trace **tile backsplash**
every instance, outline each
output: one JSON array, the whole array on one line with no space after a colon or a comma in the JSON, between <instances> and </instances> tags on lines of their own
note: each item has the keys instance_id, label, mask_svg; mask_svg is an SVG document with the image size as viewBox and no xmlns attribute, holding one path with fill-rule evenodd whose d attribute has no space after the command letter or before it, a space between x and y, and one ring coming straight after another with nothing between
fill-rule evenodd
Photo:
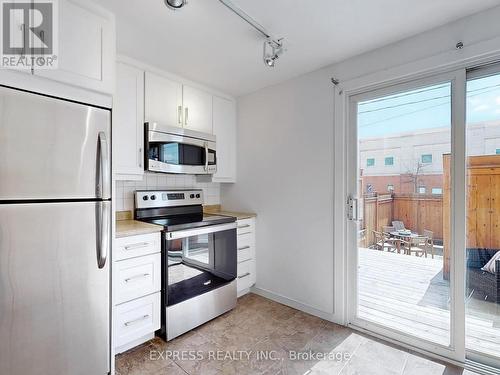
<instances>
[{"instance_id":1,"label":"tile backsplash","mask_svg":"<svg viewBox=\"0 0 500 375\"><path fill-rule=\"evenodd\" d=\"M151 190L155 189L159 190L191 188L202 189L204 193L204 198L205 204L213 205L214 204L220 204L220 183L210 182L198 182L196 176L192 175L181 175L159 174L146 172L142 181L116 181L116 185L115 202L117 211L130 210L134 210L134 200L133 193L137 190Z\"/></svg>"}]
</instances>

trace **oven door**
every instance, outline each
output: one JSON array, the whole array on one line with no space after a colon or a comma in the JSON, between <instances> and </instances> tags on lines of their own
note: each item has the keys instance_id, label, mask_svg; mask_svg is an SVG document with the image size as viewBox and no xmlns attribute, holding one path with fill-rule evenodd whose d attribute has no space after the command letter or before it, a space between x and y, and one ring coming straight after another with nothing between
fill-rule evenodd
<instances>
[{"instance_id":1,"label":"oven door","mask_svg":"<svg viewBox=\"0 0 500 375\"><path fill-rule=\"evenodd\" d=\"M213 136L206 134L195 132L179 130L175 133L153 130L146 123L146 159L145 161L146 169L155 172L193 174L212 174L216 172L216 144Z\"/></svg>"},{"instance_id":2,"label":"oven door","mask_svg":"<svg viewBox=\"0 0 500 375\"><path fill-rule=\"evenodd\" d=\"M165 247L166 257L164 257L164 289L166 293L167 306L173 305L222 286L235 279L237 274L237 255L236 232L236 222L199 228L166 233L165 240Z\"/></svg>"}]
</instances>

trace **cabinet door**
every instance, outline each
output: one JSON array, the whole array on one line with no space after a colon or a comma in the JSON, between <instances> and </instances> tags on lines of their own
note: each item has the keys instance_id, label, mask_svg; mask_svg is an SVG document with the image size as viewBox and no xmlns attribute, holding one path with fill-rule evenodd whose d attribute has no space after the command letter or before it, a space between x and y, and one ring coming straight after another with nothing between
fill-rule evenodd
<instances>
[{"instance_id":1,"label":"cabinet door","mask_svg":"<svg viewBox=\"0 0 500 375\"><path fill-rule=\"evenodd\" d=\"M143 174L143 139L144 135L143 131L144 115L144 72L137 68L121 63L117 63L117 79L116 90L113 102L113 147L114 155L113 162L117 179L131 179L129 175L136 175L138 180Z\"/></svg>"},{"instance_id":2,"label":"cabinet door","mask_svg":"<svg viewBox=\"0 0 500 375\"><path fill-rule=\"evenodd\" d=\"M59 1L59 33L58 68L54 70L36 70L35 74L59 81L103 92L112 93L114 84L115 44L114 23L109 17L105 16L103 11L81 1L69 0Z\"/></svg>"},{"instance_id":3,"label":"cabinet door","mask_svg":"<svg viewBox=\"0 0 500 375\"><path fill-rule=\"evenodd\" d=\"M146 71L145 78L145 122L156 123L167 126L175 126L182 127L182 84L158 75Z\"/></svg>"},{"instance_id":4,"label":"cabinet door","mask_svg":"<svg viewBox=\"0 0 500 375\"><path fill-rule=\"evenodd\" d=\"M212 95L204 91L185 85L183 87L184 124L184 128L188 129L212 134Z\"/></svg>"},{"instance_id":5,"label":"cabinet door","mask_svg":"<svg viewBox=\"0 0 500 375\"><path fill-rule=\"evenodd\" d=\"M214 96L213 99L213 132L216 136L217 148L217 172L214 176L212 181L221 182L236 182L236 106L234 102L229 100Z\"/></svg>"}]
</instances>

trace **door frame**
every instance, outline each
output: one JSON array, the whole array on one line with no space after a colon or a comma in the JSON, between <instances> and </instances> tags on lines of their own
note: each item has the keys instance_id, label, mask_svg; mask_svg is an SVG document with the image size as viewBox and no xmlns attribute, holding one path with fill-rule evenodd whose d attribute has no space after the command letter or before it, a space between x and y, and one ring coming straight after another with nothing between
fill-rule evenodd
<instances>
[{"instance_id":1,"label":"door frame","mask_svg":"<svg viewBox=\"0 0 500 375\"><path fill-rule=\"evenodd\" d=\"M468 80L472 80L479 79L494 75L500 75L500 61L492 64L487 64L475 67L471 69L466 69L466 85ZM490 355L486 353L482 353L475 350L466 348L466 360L476 362L475 366L480 369L482 365L490 366L500 368L500 356L496 357ZM477 363L479 363L479 367L477 367ZM467 171L466 176L467 178Z\"/></svg>"},{"instance_id":2,"label":"door frame","mask_svg":"<svg viewBox=\"0 0 500 375\"><path fill-rule=\"evenodd\" d=\"M347 259L347 223L345 219L347 215L346 203L347 189L347 131L349 127L349 97L361 93L426 77L459 69L463 70L500 62L500 36L492 39L469 44L461 50L456 50L443 48L441 52L425 57L398 65L388 62L389 68L375 70L359 76L348 75L349 71L338 77L335 69L330 72L336 78L331 81L335 83L331 96L333 110L334 146L333 174L334 178L334 221L333 225L334 237L334 313L331 320L339 324L348 325L348 296L350 292L348 284ZM370 332L373 335L435 358L462 365L464 361L457 361L434 352L382 335ZM478 357L467 354L467 358L474 361ZM485 364L492 364L487 358L481 357ZM354 329L362 330L359 326Z\"/></svg>"},{"instance_id":3,"label":"door frame","mask_svg":"<svg viewBox=\"0 0 500 375\"><path fill-rule=\"evenodd\" d=\"M452 210L450 228L452 249L463 249L465 244L465 69L461 69L446 73L442 73L400 83L373 90L362 92L348 97L349 112L346 150L347 154L347 194L356 197L358 189L358 170L357 103L363 101L443 83L451 83L451 109L452 192L450 206ZM458 362L465 362L465 318L464 309L465 281L462 272L457 271L465 268L465 255L463 251L455 251L451 257L450 278L450 346L445 346L418 338L406 333L399 331L362 319L357 316L358 292L357 283L358 277L358 261L357 222L348 220L346 229L347 241L347 286L350 291L347 301L347 311L348 325L357 328L373 332L445 357Z\"/></svg>"}]
</instances>

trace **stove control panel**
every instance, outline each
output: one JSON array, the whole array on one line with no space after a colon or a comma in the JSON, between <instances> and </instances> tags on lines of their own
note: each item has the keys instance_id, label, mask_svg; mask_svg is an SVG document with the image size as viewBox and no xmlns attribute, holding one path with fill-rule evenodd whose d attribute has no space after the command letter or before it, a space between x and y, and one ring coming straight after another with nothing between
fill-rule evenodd
<instances>
[{"instance_id":1,"label":"stove control panel","mask_svg":"<svg viewBox=\"0 0 500 375\"><path fill-rule=\"evenodd\" d=\"M203 191L196 189L194 190L185 190L151 191L143 190L135 192L135 208L145 208L168 207L176 206L195 205L203 204Z\"/></svg>"}]
</instances>

